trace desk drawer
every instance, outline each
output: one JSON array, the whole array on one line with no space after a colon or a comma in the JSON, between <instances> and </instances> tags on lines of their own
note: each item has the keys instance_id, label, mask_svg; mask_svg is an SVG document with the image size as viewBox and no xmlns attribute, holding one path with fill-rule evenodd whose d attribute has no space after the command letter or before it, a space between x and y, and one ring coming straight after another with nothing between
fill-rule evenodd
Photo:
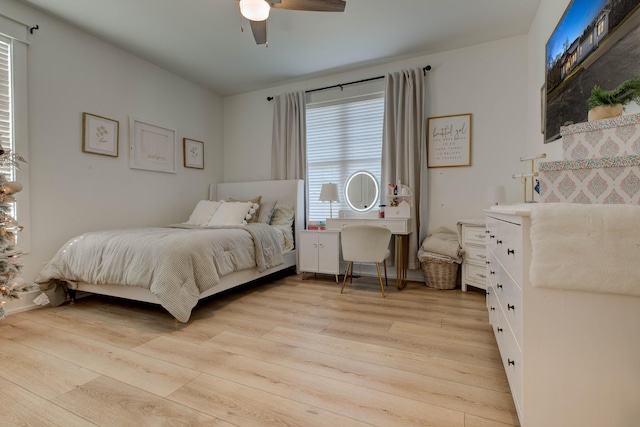
<instances>
[{"instance_id":1,"label":"desk drawer","mask_svg":"<svg viewBox=\"0 0 640 427\"><path fill-rule=\"evenodd\" d=\"M339 218L335 219L327 219L326 226L327 230L338 231L345 227L353 225L361 225L363 224L388 228L393 234L409 234L410 224L411 219L404 218L392 219L374 219L360 218L356 219L350 218Z\"/></svg>"}]
</instances>

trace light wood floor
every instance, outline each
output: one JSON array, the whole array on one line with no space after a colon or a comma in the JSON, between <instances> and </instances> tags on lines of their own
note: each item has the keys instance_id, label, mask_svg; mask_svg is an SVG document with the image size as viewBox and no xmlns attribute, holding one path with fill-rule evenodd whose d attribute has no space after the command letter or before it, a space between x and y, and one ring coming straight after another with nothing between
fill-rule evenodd
<instances>
[{"instance_id":1,"label":"light wood floor","mask_svg":"<svg viewBox=\"0 0 640 427\"><path fill-rule=\"evenodd\" d=\"M488 317L483 292L437 291L412 281L400 292L390 283L384 300L374 279L360 277L341 294L332 277L292 275L232 291L199 304L187 325L176 325L172 317L160 307L97 296L86 297L74 304L13 314L0 323L0 425L65 426L308 426L421 426L472 427L517 425L517 417Z\"/></svg>"}]
</instances>

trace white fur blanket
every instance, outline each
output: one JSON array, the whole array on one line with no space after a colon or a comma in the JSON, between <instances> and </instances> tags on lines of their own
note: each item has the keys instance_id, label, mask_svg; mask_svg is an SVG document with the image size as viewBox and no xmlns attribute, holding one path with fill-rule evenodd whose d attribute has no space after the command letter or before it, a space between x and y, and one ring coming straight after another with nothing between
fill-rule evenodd
<instances>
[{"instance_id":1,"label":"white fur blanket","mask_svg":"<svg viewBox=\"0 0 640 427\"><path fill-rule=\"evenodd\" d=\"M532 286L640 296L640 206L632 205L590 205L563 203L547 203L531 206L531 232L532 254L530 276Z\"/></svg>"}]
</instances>

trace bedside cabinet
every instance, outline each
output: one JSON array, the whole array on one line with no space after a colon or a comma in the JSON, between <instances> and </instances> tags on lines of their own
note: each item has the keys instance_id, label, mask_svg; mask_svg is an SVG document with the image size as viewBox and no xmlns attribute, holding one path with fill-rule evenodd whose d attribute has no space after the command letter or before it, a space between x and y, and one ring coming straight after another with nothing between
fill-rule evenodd
<instances>
[{"instance_id":1,"label":"bedside cabinet","mask_svg":"<svg viewBox=\"0 0 640 427\"><path fill-rule=\"evenodd\" d=\"M300 232L299 253L299 270L303 272L309 272L335 275L336 283L339 282L338 277L340 265L340 233L336 231L316 230L304 230Z\"/></svg>"},{"instance_id":2,"label":"bedside cabinet","mask_svg":"<svg viewBox=\"0 0 640 427\"><path fill-rule=\"evenodd\" d=\"M486 262L487 258L486 251L486 244L487 236L485 228L485 221L481 220L460 220L458 224L460 235L460 240L461 246L464 251L462 269L461 287L463 291L467 291L467 286L473 286L485 290L487 289L486 274Z\"/></svg>"}]
</instances>

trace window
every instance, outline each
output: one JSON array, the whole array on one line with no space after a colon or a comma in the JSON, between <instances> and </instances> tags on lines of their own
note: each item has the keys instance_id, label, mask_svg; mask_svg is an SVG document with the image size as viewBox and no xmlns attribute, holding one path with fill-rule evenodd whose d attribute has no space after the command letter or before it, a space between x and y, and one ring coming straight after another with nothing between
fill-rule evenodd
<instances>
[{"instance_id":1,"label":"window","mask_svg":"<svg viewBox=\"0 0 640 427\"><path fill-rule=\"evenodd\" d=\"M6 149L10 149L28 160L27 83L27 45L28 29L26 25L0 14L0 137L2 146ZM28 164L20 164L20 169L6 168L0 172L8 174L8 179L19 181L24 189L16 195L17 202L14 206L14 212L20 225L24 227L23 231L18 234L18 244L21 250L27 254L30 250L29 170Z\"/></svg>"},{"instance_id":2,"label":"window","mask_svg":"<svg viewBox=\"0 0 640 427\"><path fill-rule=\"evenodd\" d=\"M357 171L366 170L372 173L380 184L381 178L381 165L384 99L383 92L344 99L308 104L306 120L307 132L307 168L308 220L322 220L330 216L330 204L318 200L323 183L332 182L338 184L340 201L332 205L335 218L338 209L348 209L344 197L344 185L349 176Z\"/></svg>"},{"instance_id":3,"label":"window","mask_svg":"<svg viewBox=\"0 0 640 427\"><path fill-rule=\"evenodd\" d=\"M4 149L14 151L13 130L12 86L11 53L11 40L4 37L0 36L0 143ZM15 168L11 167L0 167L0 172L6 175L8 180L11 181L15 179Z\"/></svg>"},{"instance_id":4,"label":"window","mask_svg":"<svg viewBox=\"0 0 640 427\"><path fill-rule=\"evenodd\" d=\"M605 29L605 21L606 20L602 19L598 22L597 29L597 35L600 36L604 33Z\"/></svg>"}]
</instances>

